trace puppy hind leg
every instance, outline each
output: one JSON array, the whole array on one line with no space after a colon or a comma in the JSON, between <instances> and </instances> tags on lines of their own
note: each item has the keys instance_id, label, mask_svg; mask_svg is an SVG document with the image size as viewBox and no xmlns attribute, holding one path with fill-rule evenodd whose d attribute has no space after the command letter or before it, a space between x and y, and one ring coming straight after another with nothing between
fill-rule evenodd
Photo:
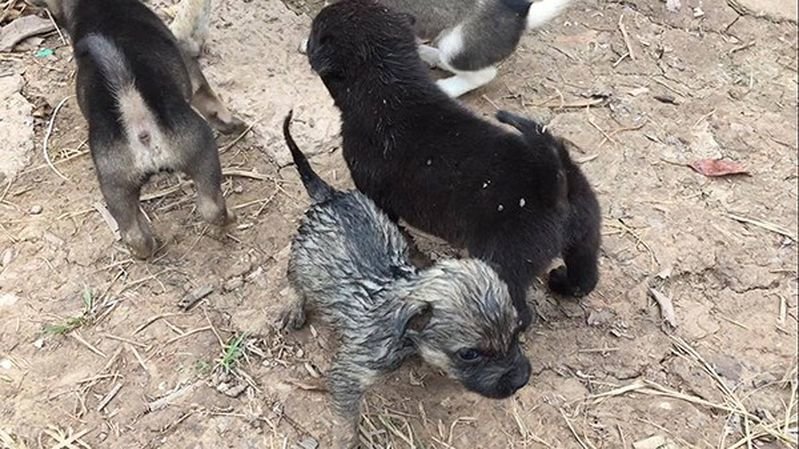
<instances>
[{"instance_id":1,"label":"puppy hind leg","mask_svg":"<svg viewBox=\"0 0 799 449\"><path fill-rule=\"evenodd\" d=\"M183 149L188 160L183 170L194 180L197 191L197 209L204 220L212 225L223 226L235 222L236 217L227 207L221 188L222 174L217 149L210 131L204 123L197 116L198 124L193 134L186 144L196 147Z\"/></svg>"},{"instance_id":2,"label":"puppy hind leg","mask_svg":"<svg viewBox=\"0 0 799 449\"><path fill-rule=\"evenodd\" d=\"M120 184L100 176L100 181L102 193L109 211L117 223L123 241L129 249L134 257L145 260L154 254L156 247L156 242L149 224L140 209L139 196L141 186Z\"/></svg>"},{"instance_id":3,"label":"puppy hind leg","mask_svg":"<svg viewBox=\"0 0 799 449\"><path fill-rule=\"evenodd\" d=\"M451 77L443 79L437 81L438 86L448 95L453 98L459 97L469 92L487 84L495 78L497 74L497 69L492 66L475 71L466 71L452 70L455 75Z\"/></svg>"},{"instance_id":4,"label":"puppy hind leg","mask_svg":"<svg viewBox=\"0 0 799 449\"><path fill-rule=\"evenodd\" d=\"M423 44L418 44L418 52L420 57L429 67L434 68L441 66L441 57L440 52L438 48Z\"/></svg>"},{"instance_id":5,"label":"puppy hind leg","mask_svg":"<svg viewBox=\"0 0 799 449\"><path fill-rule=\"evenodd\" d=\"M548 285L551 291L563 296L580 297L587 295L594 289L598 281L598 243L594 243L593 238L588 241L579 242L565 250L563 256L565 265L552 270L549 275Z\"/></svg>"}]
</instances>

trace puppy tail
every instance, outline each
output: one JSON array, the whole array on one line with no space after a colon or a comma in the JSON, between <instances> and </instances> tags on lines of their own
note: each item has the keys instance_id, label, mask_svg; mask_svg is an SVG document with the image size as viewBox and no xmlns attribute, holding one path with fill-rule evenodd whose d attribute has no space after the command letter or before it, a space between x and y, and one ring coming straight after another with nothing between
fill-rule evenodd
<instances>
[{"instance_id":1,"label":"puppy tail","mask_svg":"<svg viewBox=\"0 0 799 449\"><path fill-rule=\"evenodd\" d=\"M295 142L290 132L290 127L293 111L290 111L285 118L283 124L283 132L286 143L292 155L293 160L302 182L311 198L316 204L327 200L333 196L335 190L322 179L314 172L307 159Z\"/></svg>"},{"instance_id":2,"label":"puppy tail","mask_svg":"<svg viewBox=\"0 0 799 449\"><path fill-rule=\"evenodd\" d=\"M141 94L136 88L134 75L128 60L117 45L108 37L95 33L90 33L75 44L75 53L80 57L88 54L91 59L98 67L109 89L116 100L120 116L120 121L130 144L134 146L134 150L142 150L157 147L162 137L156 119Z\"/></svg>"},{"instance_id":3,"label":"puppy tail","mask_svg":"<svg viewBox=\"0 0 799 449\"><path fill-rule=\"evenodd\" d=\"M550 134L545 127L530 119L504 110L501 110L496 113L497 120L504 124L509 125L517 129L528 143L534 146L536 142L540 142L541 136ZM568 188L567 173L563 170L572 163L567 151L561 146L552 147L550 152L537 153L557 167L557 198L562 205L567 203Z\"/></svg>"},{"instance_id":4,"label":"puppy tail","mask_svg":"<svg viewBox=\"0 0 799 449\"><path fill-rule=\"evenodd\" d=\"M546 128L532 120L517 114L512 113L504 110L501 110L496 113L497 120L504 124L509 125L515 128L525 136L538 135L546 132Z\"/></svg>"},{"instance_id":5,"label":"puppy tail","mask_svg":"<svg viewBox=\"0 0 799 449\"><path fill-rule=\"evenodd\" d=\"M79 56L87 53L99 68L109 87L113 92L119 92L133 86L135 81L132 71L125 57L117 46L108 38L96 33L90 33L75 44L75 52Z\"/></svg>"},{"instance_id":6,"label":"puppy tail","mask_svg":"<svg viewBox=\"0 0 799 449\"><path fill-rule=\"evenodd\" d=\"M573 0L540 0L532 3L530 6L527 17L527 29L530 30L538 28L547 23L562 13L571 2Z\"/></svg>"}]
</instances>

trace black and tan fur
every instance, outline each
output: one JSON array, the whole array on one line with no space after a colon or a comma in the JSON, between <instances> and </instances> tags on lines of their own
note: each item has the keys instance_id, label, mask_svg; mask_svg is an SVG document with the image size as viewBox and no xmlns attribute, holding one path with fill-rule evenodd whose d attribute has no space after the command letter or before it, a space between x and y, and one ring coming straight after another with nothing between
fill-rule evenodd
<instances>
[{"instance_id":1,"label":"black and tan fur","mask_svg":"<svg viewBox=\"0 0 799 449\"><path fill-rule=\"evenodd\" d=\"M234 220L234 215L227 209L220 185L222 179L218 154L212 132L205 120L193 109L192 105L227 132L240 126L209 88L194 57L185 54L171 32L151 10L137 0L48 0L47 5L69 33L73 44L77 66L76 87L80 108L89 125L89 143L100 186L109 211L118 223L123 240L137 258L147 258L153 254L156 244L150 225L140 209L139 199L140 189L150 176L161 171L183 171L192 178L198 191L197 208L204 220L215 225L225 225Z\"/></svg>"}]
</instances>

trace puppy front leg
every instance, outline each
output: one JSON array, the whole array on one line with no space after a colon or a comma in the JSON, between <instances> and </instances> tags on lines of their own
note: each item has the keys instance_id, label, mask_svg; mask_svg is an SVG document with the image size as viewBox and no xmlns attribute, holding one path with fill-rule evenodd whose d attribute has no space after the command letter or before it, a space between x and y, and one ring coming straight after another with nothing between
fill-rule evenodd
<instances>
[{"instance_id":1,"label":"puppy front leg","mask_svg":"<svg viewBox=\"0 0 799 449\"><path fill-rule=\"evenodd\" d=\"M194 128L193 135L185 144L194 148L184 148L183 152L187 155L187 160L182 170L191 177L195 184L197 191L197 209L204 220L212 225L224 226L235 222L236 218L232 211L228 210L221 188L222 176L218 153L210 130L201 120L196 116L197 124Z\"/></svg>"},{"instance_id":2,"label":"puppy front leg","mask_svg":"<svg viewBox=\"0 0 799 449\"><path fill-rule=\"evenodd\" d=\"M297 298L279 314L278 323L277 323L280 329L287 330L285 329L299 330L303 327L306 321L306 313L305 315L306 302L305 295L296 289L297 291Z\"/></svg>"},{"instance_id":3,"label":"puppy front leg","mask_svg":"<svg viewBox=\"0 0 799 449\"><path fill-rule=\"evenodd\" d=\"M344 341L341 346L328 376L328 380L334 408L340 417L344 420L343 424L336 432L335 449L352 449L360 447L359 429L360 419L360 404L365 390L375 380L377 373L364 366L364 361L360 359Z\"/></svg>"}]
</instances>

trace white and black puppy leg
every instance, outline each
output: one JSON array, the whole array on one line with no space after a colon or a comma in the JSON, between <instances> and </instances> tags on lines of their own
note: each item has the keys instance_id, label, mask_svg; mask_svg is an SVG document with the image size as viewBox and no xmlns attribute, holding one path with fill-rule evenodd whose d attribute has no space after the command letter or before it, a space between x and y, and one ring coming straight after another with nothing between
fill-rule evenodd
<instances>
[{"instance_id":1,"label":"white and black puppy leg","mask_svg":"<svg viewBox=\"0 0 799 449\"><path fill-rule=\"evenodd\" d=\"M443 79L437 81L438 86L452 98L456 98L487 84L495 78L497 74L497 69L492 66L475 71L462 71L450 69L455 75L451 77Z\"/></svg>"},{"instance_id":2,"label":"white and black puppy leg","mask_svg":"<svg viewBox=\"0 0 799 449\"><path fill-rule=\"evenodd\" d=\"M459 25L442 35L437 44L437 66L451 72L454 76L436 81L438 86L452 98L457 98L492 81L497 76L497 69L493 65L476 70L465 70L456 68L471 65L467 62L472 59L470 50L466 45L463 32L463 27Z\"/></svg>"},{"instance_id":3,"label":"white and black puppy leg","mask_svg":"<svg viewBox=\"0 0 799 449\"><path fill-rule=\"evenodd\" d=\"M424 44L419 44L418 47L419 56L428 66L432 68L436 68L441 66L441 57L438 48L434 47Z\"/></svg>"}]
</instances>

